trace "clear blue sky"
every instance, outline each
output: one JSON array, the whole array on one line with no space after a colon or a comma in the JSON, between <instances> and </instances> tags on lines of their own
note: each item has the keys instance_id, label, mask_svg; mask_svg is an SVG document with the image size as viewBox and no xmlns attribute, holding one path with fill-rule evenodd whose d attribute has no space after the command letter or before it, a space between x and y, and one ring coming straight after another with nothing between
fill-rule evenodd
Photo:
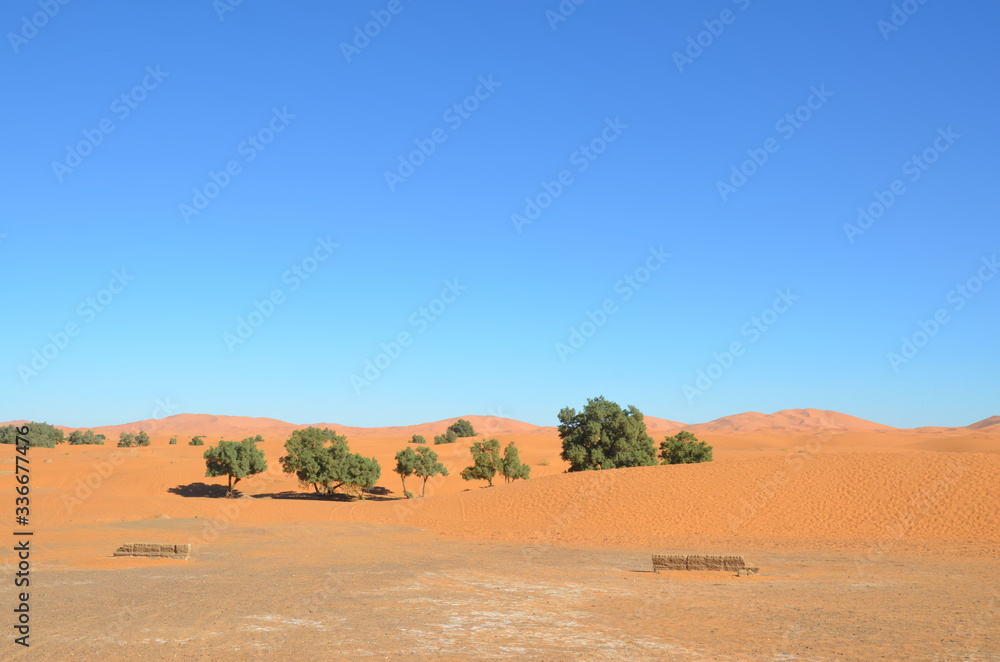
<instances>
[{"instance_id":1,"label":"clear blue sky","mask_svg":"<svg viewBox=\"0 0 1000 662\"><path fill-rule=\"evenodd\" d=\"M892 31L892 2L722 1L671 3L586 1L558 21L559 2L264 2L52 2L48 18L37 1L13 0L3 8L4 213L0 219L3 305L0 420L24 418L94 427L181 412L277 417L294 422L393 425L488 412L553 425L559 409L601 394L652 415L693 423L739 412L805 407L833 409L898 426L964 425L998 413L1000 278L981 282L971 298L955 292L1000 252L997 197L999 6L985 2L928 2ZM239 344L225 337L276 289L282 303ZM904 363L889 360L941 308L948 320ZM861 235L844 231L897 180L900 193ZM375 379L363 385L365 366L404 331L410 341ZM608 300L610 312L582 345L570 335ZM537 216L524 200L544 194L543 180L556 196ZM730 177L750 155L765 161L744 181ZM743 344L730 366L711 368L715 360L736 341ZM779 289L799 299L768 314ZM396 170L420 142L430 154ZM104 293L116 270L129 280ZM460 293L438 303L449 279ZM717 377L698 390L699 369ZM752 320L763 315L773 323L760 332ZM634 290L624 277L649 279Z\"/></svg>"}]
</instances>

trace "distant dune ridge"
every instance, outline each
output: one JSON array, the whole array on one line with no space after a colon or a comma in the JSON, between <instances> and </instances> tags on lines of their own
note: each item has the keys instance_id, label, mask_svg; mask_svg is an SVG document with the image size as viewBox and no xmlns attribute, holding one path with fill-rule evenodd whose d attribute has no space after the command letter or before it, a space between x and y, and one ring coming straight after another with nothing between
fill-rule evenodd
<instances>
[{"instance_id":1,"label":"distant dune ridge","mask_svg":"<svg viewBox=\"0 0 1000 662\"><path fill-rule=\"evenodd\" d=\"M533 434L553 431L555 427L538 425L498 416L469 415L414 425L366 428L332 423L295 424L271 418L198 414L179 414L167 417L91 428L95 433L103 433L112 441L122 432L144 430L157 437L176 436L181 441L200 434L210 441L218 438L239 439L260 434L266 439L286 439L294 429L311 426L331 428L349 437L366 438L409 437L417 433L430 440L460 418L470 421L477 432L484 436ZM810 434L823 431L838 432L888 432L900 429L834 411L813 409L788 409L769 414L749 412L722 417L709 422L690 425L676 421L649 416L644 417L650 435L656 437L673 434L685 429L696 433L764 433L768 432ZM914 429L921 431L975 430L1000 433L1000 416L994 416L961 428L925 427ZM0 424L22 425L27 421L19 420ZM80 428L55 425L67 432Z\"/></svg>"}]
</instances>

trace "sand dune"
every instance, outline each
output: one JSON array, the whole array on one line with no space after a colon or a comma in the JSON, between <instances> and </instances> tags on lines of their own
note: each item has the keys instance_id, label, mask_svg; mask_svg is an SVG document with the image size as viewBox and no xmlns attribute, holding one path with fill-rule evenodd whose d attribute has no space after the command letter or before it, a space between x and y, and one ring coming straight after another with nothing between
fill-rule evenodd
<instances>
[{"instance_id":1,"label":"sand dune","mask_svg":"<svg viewBox=\"0 0 1000 662\"><path fill-rule=\"evenodd\" d=\"M895 428L838 412L825 410L807 409L794 409L780 411L773 414L766 414L751 412L720 418L710 422L691 426L686 428L694 432L738 432L783 431L798 433L825 430L856 430L860 431L891 430Z\"/></svg>"}]
</instances>

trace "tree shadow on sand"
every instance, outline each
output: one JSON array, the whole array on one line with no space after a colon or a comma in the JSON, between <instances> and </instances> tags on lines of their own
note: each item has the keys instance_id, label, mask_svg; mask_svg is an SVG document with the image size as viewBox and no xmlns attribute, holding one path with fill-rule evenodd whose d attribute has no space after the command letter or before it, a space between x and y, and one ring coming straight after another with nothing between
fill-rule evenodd
<instances>
[{"instance_id":1,"label":"tree shadow on sand","mask_svg":"<svg viewBox=\"0 0 1000 662\"><path fill-rule=\"evenodd\" d=\"M317 501L354 502L359 501L353 495L337 492L329 495L312 492L285 491L279 492L246 495L250 498L261 499L279 499ZM209 484L198 482L167 489L169 493L185 497L225 498L228 494L226 485ZM393 501L402 498L393 495L391 491L381 486L377 486L365 492L365 501ZM233 494L234 498L244 497L244 494L234 489Z\"/></svg>"},{"instance_id":2,"label":"tree shadow on sand","mask_svg":"<svg viewBox=\"0 0 1000 662\"><path fill-rule=\"evenodd\" d=\"M228 493L227 485L209 484L198 482L167 489L168 492L174 494L185 497L198 497L225 498ZM239 492L234 489L234 496L240 496Z\"/></svg>"}]
</instances>

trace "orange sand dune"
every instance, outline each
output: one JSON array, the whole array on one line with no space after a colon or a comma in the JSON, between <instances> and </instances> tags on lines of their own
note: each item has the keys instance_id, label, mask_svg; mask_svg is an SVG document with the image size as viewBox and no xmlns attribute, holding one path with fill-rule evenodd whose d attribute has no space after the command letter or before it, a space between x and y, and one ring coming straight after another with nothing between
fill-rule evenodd
<instances>
[{"instance_id":1,"label":"orange sand dune","mask_svg":"<svg viewBox=\"0 0 1000 662\"><path fill-rule=\"evenodd\" d=\"M710 422L688 427L692 432L742 432L773 431L808 432L837 429L866 430L893 430L890 426L883 425L845 414L833 411L810 409L794 409L780 411L773 414L766 414L751 412L720 418Z\"/></svg>"},{"instance_id":2,"label":"orange sand dune","mask_svg":"<svg viewBox=\"0 0 1000 662\"><path fill-rule=\"evenodd\" d=\"M958 551L966 546L993 554L1000 550L1000 455L925 453L845 453L825 456L800 455L559 475L495 488L435 497L410 509L408 503L396 508L395 516L409 524L468 537L542 544L672 548L762 549L769 546L856 549L875 556L895 548L947 547ZM364 517L384 517L387 504L364 504Z\"/></svg>"},{"instance_id":3,"label":"orange sand dune","mask_svg":"<svg viewBox=\"0 0 1000 662\"><path fill-rule=\"evenodd\" d=\"M979 430L989 428L1000 428L1000 416L994 416L967 426L968 429Z\"/></svg>"}]
</instances>

